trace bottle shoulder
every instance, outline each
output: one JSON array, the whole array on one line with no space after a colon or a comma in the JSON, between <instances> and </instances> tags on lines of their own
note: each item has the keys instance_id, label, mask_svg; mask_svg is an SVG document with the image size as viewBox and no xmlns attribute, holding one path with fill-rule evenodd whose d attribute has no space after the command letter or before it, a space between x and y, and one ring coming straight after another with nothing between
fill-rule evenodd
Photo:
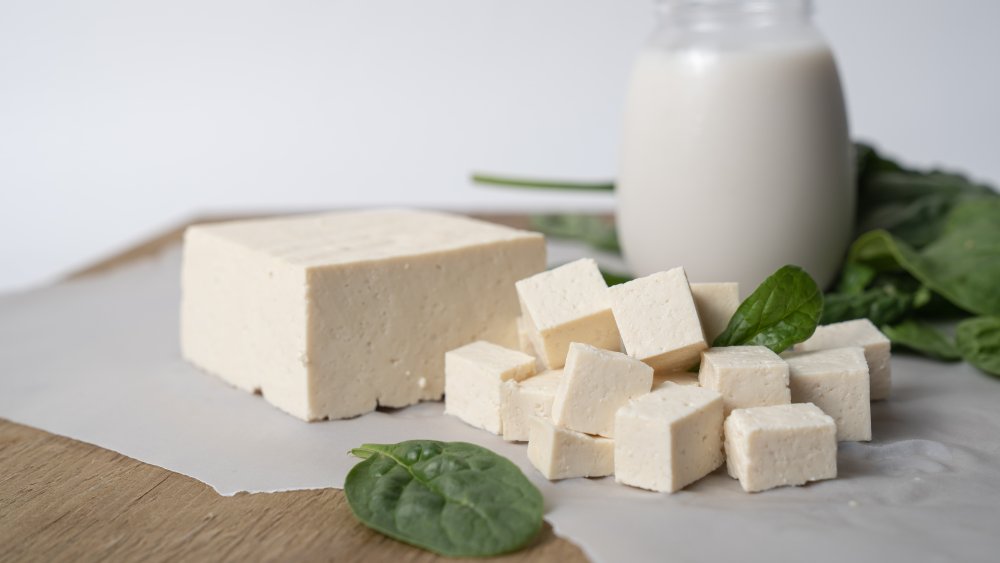
<instances>
[{"instance_id":1,"label":"bottle shoulder","mask_svg":"<svg viewBox=\"0 0 1000 563\"><path fill-rule=\"evenodd\" d=\"M826 39L816 27L810 24L776 25L756 27L713 29L694 29L666 24L659 27L648 39L644 47L644 51L676 52L688 52L692 51L725 53L742 52L760 52L798 50L830 50Z\"/></svg>"}]
</instances>

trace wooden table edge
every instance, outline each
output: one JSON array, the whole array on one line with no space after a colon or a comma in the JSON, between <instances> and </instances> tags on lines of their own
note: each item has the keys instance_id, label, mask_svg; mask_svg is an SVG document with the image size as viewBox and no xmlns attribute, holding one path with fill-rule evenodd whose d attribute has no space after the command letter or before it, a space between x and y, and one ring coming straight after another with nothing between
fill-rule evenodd
<instances>
[{"instance_id":1,"label":"wooden table edge","mask_svg":"<svg viewBox=\"0 0 1000 563\"><path fill-rule=\"evenodd\" d=\"M0 544L5 547L0 560L144 561L149 560L234 560L453 561L384 537L361 525L353 516L340 489L327 489L265 493L241 493L229 498L221 496L203 482L106 449L0 418ZM102 273L160 253L181 242L184 230L191 224L250 217L227 215L204 215L178 225L131 247L74 272L57 283ZM547 521L543 530L528 549L494 559L500 561L587 561L580 547L555 534ZM478 218L521 228L529 226L524 214L475 214Z\"/></svg>"}]
</instances>

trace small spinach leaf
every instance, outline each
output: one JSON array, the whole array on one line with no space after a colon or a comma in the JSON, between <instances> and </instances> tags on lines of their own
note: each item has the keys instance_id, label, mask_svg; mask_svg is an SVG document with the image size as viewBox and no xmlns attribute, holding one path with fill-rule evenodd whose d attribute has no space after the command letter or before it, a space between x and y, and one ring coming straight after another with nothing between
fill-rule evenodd
<instances>
[{"instance_id":1,"label":"small spinach leaf","mask_svg":"<svg viewBox=\"0 0 1000 563\"><path fill-rule=\"evenodd\" d=\"M763 345L778 353L806 339L814 333L823 308L823 296L814 280L799 266L786 265L767 278L737 309L724 332L717 337L712 346Z\"/></svg>"},{"instance_id":2,"label":"small spinach leaf","mask_svg":"<svg viewBox=\"0 0 1000 563\"><path fill-rule=\"evenodd\" d=\"M958 324L956 332L956 339L958 347L966 361L991 375L1000 376L1000 317L979 317L965 320Z\"/></svg>"},{"instance_id":3,"label":"small spinach leaf","mask_svg":"<svg viewBox=\"0 0 1000 563\"><path fill-rule=\"evenodd\" d=\"M894 344L929 357L945 361L957 361L963 357L952 340L931 325L914 320L908 320L899 324L883 326L882 331Z\"/></svg>"},{"instance_id":4,"label":"small spinach leaf","mask_svg":"<svg viewBox=\"0 0 1000 563\"><path fill-rule=\"evenodd\" d=\"M457 557L485 557L510 552L523 547L535 537L542 525L543 503L541 493L513 463L489 450L469 443L413 440L394 444L365 444L350 453L365 459L349 471L344 488L350 508L363 523L390 537L443 555Z\"/></svg>"}]
</instances>

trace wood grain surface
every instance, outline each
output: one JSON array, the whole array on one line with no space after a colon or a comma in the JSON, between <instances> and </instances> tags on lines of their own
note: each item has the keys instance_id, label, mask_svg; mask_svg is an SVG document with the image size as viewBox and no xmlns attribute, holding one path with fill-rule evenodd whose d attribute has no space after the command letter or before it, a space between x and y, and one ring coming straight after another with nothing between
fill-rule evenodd
<instances>
[{"instance_id":1,"label":"wood grain surface","mask_svg":"<svg viewBox=\"0 0 1000 563\"><path fill-rule=\"evenodd\" d=\"M199 481L104 449L0 419L0 561L387 561L430 562L444 559L385 537L360 524L351 514L342 491L335 489L245 494L224 498ZM548 524L532 546L521 552L494 559L498 561L586 561L582 552L574 545L555 536Z\"/></svg>"},{"instance_id":2,"label":"wood grain surface","mask_svg":"<svg viewBox=\"0 0 1000 563\"><path fill-rule=\"evenodd\" d=\"M0 561L395 561L416 562L453 561L395 541L366 528L353 517L341 490L332 489L219 496L208 486L196 480L98 447L0 419ZM492 561L552 561L569 563L587 560L582 551L571 543L554 535L548 524L530 548ZM72 277L92 275L161 251L180 241L184 227L180 227L76 273ZM525 226L525 216L491 216L482 217L503 224Z\"/></svg>"}]
</instances>

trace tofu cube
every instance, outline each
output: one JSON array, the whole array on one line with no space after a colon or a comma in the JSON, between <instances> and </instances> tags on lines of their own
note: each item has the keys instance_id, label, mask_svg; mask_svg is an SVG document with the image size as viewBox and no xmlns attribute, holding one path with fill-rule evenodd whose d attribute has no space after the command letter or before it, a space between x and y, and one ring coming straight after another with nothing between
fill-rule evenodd
<instances>
[{"instance_id":1,"label":"tofu cube","mask_svg":"<svg viewBox=\"0 0 1000 563\"><path fill-rule=\"evenodd\" d=\"M870 377L870 400L880 400L889 398L891 387L891 342L869 319L858 319L819 326L809 339L795 347L795 351L809 351L858 346L864 349Z\"/></svg>"},{"instance_id":2,"label":"tofu cube","mask_svg":"<svg viewBox=\"0 0 1000 563\"><path fill-rule=\"evenodd\" d=\"M730 320L740 304L739 289L739 284L735 282L728 282L724 283L690 283L691 292L694 299L699 318L708 344L711 345L714 341L727 327Z\"/></svg>"},{"instance_id":3,"label":"tofu cube","mask_svg":"<svg viewBox=\"0 0 1000 563\"><path fill-rule=\"evenodd\" d=\"M837 422L837 441L870 441L872 436L869 374L863 348L849 347L836 349L787 353L784 357L789 367L791 397L792 403L813 403Z\"/></svg>"},{"instance_id":4,"label":"tofu cube","mask_svg":"<svg viewBox=\"0 0 1000 563\"><path fill-rule=\"evenodd\" d=\"M521 352L501 347L488 342L478 341L445 353L445 413L455 416L473 426L499 435L503 432L501 410L503 383L509 381L520 381L535 374L535 359Z\"/></svg>"},{"instance_id":5,"label":"tofu cube","mask_svg":"<svg viewBox=\"0 0 1000 563\"><path fill-rule=\"evenodd\" d=\"M529 441L529 422L532 415L551 419L551 410L556 390L562 375L562 370L551 370L520 381L508 380L503 383L501 402L502 434L505 441Z\"/></svg>"},{"instance_id":6,"label":"tofu cube","mask_svg":"<svg viewBox=\"0 0 1000 563\"><path fill-rule=\"evenodd\" d=\"M711 473L723 463L723 399L717 392L692 385L681 385L665 382L660 388L631 401L619 409L616 415L615 450L615 481L628 485L660 492L675 492Z\"/></svg>"},{"instance_id":7,"label":"tofu cube","mask_svg":"<svg viewBox=\"0 0 1000 563\"><path fill-rule=\"evenodd\" d=\"M185 232L181 282L180 344L183 358L240 389L258 393L275 406L303 420L348 418L374 410L376 406L401 407L425 400L440 400L444 387L444 354L449 350L478 339L512 347L517 345L515 322L520 310L513 282L545 269L545 245L540 235L447 214L399 210L380 210L247 220L192 226Z\"/></svg>"},{"instance_id":8,"label":"tofu cube","mask_svg":"<svg viewBox=\"0 0 1000 563\"><path fill-rule=\"evenodd\" d=\"M685 271L680 267L611 287L608 291L626 353L645 362L657 370L683 370L692 366L698 361L699 353L707 347Z\"/></svg>"},{"instance_id":9,"label":"tofu cube","mask_svg":"<svg viewBox=\"0 0 1000 563\"><path fill-rule=\"evenodd\" d=\"M667 383L672 383L680 385L690 385L699 386L697 374L686 372L655 372L652 390L655 390Z\"/></svg>"},{"instance_id":10,"label":"tofu cube","mask_svg":"<svg viewBox=\"0 0 1000 563\"><path fill-rule=\"evenodd\" d=\"M653 369L644 363L621 353L604 350L580 343L571 343L566 365L558 385L552 407L552 419L558 425L589 434L614 437L615 412L630 399L649 392L653 382Z\"/></svg>"},{"instance_id":11,"label":"tofu cube","mask_svg":"<svg viewBox=\"0 0 1000 563\"><path fill-rule=\"evenodd\" d=\"M747 408L735 410L725 421L725 450L729 475L739 480L743 489L748 492L756 492L786 485L801 485L811 481L835 478L837 474L836 459L837 450L836 425L833 419L812 403Z\"/></svg>"},{"instance_id":12,"label":"tofu cube","mask_svg":"<svg viewBox=\"0 0 1000 563\"><path fill-rule=\"evenodd\" d=\"M530 328L522 315L517 318L518 348L521 352L534 356L536 359L536 371L540 373L547 370L546 364L539 356L535 349L534 345L531 339Z\"/></svg>"},{"instance_id":13,"label":"tofu cube","mask_svg":"<svg viewBox=\"0 0 1000 563\"><path fill-rule=\"evenodd\" d=\"M517 319L518 349L523 352L530 355L536 355L531 339L530 329L523 316L519 316Z\"/></svg>"},{"instance_id":14,"label":"tofu cube","mask_svg":"<svg viewBox=\"0 0 1000 563\"><path fill-rule=\"evenodd\" d=\"M735 409L770 405L789 404L791 400L788 365L782 358L764 346L734 346L728 347L711 348L703 353L699 373L700 386L715 390L723 396L726 417Z\"/></svg>"},{"instance_id":15,"label":"tofu cube","mask_svg":"<svg viewBox=\"0 0 1000 563\"><path fill-rule=\"evenodd\" d=\"M614 470L614 441L607 438L592 436L555 425L550 419L539 417L532 417L529 422L530 429L527 455L529 460L547 479L554 480L578 477L600 477L612 474Z\"/></svg>"},{"instance_id":16,"label":"tofu cube","mask_svg":"<svg viewBox=\"0 0 1000 563\"><path fill-rule=\"evenodd\" d=\"M527 332L536 352L547 367L554 370L564 366L570 342L586 343L602 349L620 350L620 337L610 306L607 293L608 289L595 261L591 259L581 259L518 281L516 287Z\"/></svg>"}]
</instances>

